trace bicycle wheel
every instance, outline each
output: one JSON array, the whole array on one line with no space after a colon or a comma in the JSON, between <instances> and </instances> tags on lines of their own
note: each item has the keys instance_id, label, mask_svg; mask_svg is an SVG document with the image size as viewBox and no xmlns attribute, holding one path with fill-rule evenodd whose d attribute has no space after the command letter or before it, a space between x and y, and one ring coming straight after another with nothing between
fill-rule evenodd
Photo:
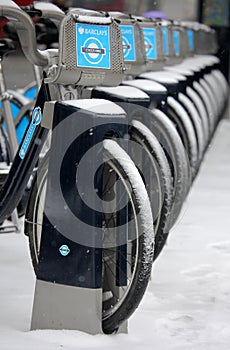
<instances>
[{"instance_id":1,"label":"bicycle wheel","mask_svg":"<svg viewBox=\"0 0 230 350\"><path fill-rule=\"evenodd\" d=\"M209 121L207 111L206 111L204 103L199 95L195 90L193 87L189 87L189 85L186 89L186 93L187 95L193 103L196 108L198 113L200 117L202 122L202 126L204 138L205 148L206 148L208 143L209 137Z\"/></svg>"},{"instance_id":2,"label":"bicycle wheel","mask_svg":"<svg viewBox=\"0 0 230 350\"><path fill-rule=\"evenodd\" d=\"M199 82L200 86L204 89L206 94L207 94L209 101L209 105L211 106L211 110L212 112L210 116L211 129L211 133L212 135L215 129L215 126L217 115L216 109L215 96L214 96L210 87L205 78L203 78L199 80Z\"/></svg>"},{"instance_id":3,"label":"bicycle wheel","mask_svg":"<svg viewBox=\"0 0 230 350\"><path fill-rule=\"evenodd\" d=\"M107 334L115 332L124 321L128 319L138 306L142 298L148 283L150 277L153 260L154 240L153 222L152 218L151 207L145 187L141 177L137 169L132 161L125 151L113 140L104 140L103 198L106 200L111 197L118 180L120 187L118 193L124 193L128 198L128 207L129 229L127 239L125 246L126 253L121 249L125 245L121 246L107 247L107 239L111 237L110 227L116 225L117 215L105 213L103 215L103 237L106 237L103 248L103 283L102 290L103 294L102 313L102 323L103 331ZM38 264L42 222L46 188L48 161L48 154L42 162L34 179L27 209L25 223L25 230L29 237L31 256L35 272ZM117 270L117 264L118 254L123 260L125 257L125 264L127 271L127 275L122 284L118 276L122 273ZM116 236L112 238L116 241Z\"/></svg>"},{"instance_id":4,"label":"bicycle wheel","mask_svg":"<svg viewBox=\"0 0 230 350\"><path fill-rule=\"evenodd\" d=\"M199 82L195 81L193 84L193 88L195 92L199 95L203 102L204 108L205 106L206 113L208 117L208 131L209 129L208 138L208 144L210 141L212 133L212 120L214 117L212 108L208 95L205 90L200 84Z\"/></svg>"},{"instance_id":5,"label":"bicycle wheel","mask_svg":"<svg viewBox=\"0 0 230 350\"><path fill-rule=\"evenodd\" d=\"M204 140L204 136L202 127L202 123L197 111L191 100L185 94L179 93L178 95L178 99L181 104L184 108L189 116L193 126L195 132L198 148L198 163L200 163L203 157L205 147Z\"/></svg>"},{"instance_id":6,"label":"bicycle wheel","mask_svg":"<svg viewBox=\"0 0 230 350\"><path fill-rule=\"evenodd\" d=\"M191 121L188 115L185 110L179 102L172 97L169 96L167 100L168 107L167 114L174 124L181 138L187 153L189 160L191 168L192 178L194 178L197 172L198 168L199 159L198 152L198 146L196 137L194 129Z\"/></svg>"},{"instance_id":7,"label":"bicycle wheel","mask_svg":"<svg viewBox=\"0 0 230 350\"><path fill-rule=\"evenodd\" d=\"M170 169L168 161L162 147L157 139L151 131L142 123L136 120L132 122L133 127L130 132L131 134L131 139L141 145L142 161L142 167L141 172L144 176L144 181L151 203L154 222L155 239L154 260L158 257L166 242L170 228L170 219L172 204L173 186L171 169ZM135 165L136 163L136 148L133 153L131 149L130 151L133 159L135 159ZM148 178L148 183L145 182Z\"/></svg>"},{"instance_id":8,"label":"bicycle wheel","mask_svg":"<svg viewBox=\"0 0 230 350\"><path fill-rule=\"evenodd\" d=\"M173 180L173 199L170 218L170 228L174 225L179 216L185 199L190 188L191 182L191 177L189 160L187 156L186 152L181 139L172 121L161 111L157 109L152 109L153 118L151 118L151 129L153 133L157 138L161 145L165 153L169 163L172 172Z\"/></svg>"}]
</instances>

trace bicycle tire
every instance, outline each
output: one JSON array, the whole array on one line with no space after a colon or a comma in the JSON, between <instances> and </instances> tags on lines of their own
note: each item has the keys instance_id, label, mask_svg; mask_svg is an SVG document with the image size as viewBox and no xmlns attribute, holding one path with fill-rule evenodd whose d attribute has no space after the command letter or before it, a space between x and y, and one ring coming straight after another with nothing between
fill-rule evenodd
<instances>
[{"instance_id":1,"label":"bicycle tire","mask_svg":"<svg viewBox=\"0 0 230 350\"><path fill-rule=\"evenodd\" d=\"M224 117L228 106L228 100L229 88L228 83L226 79L221 71L217 69L215 69L212 73L215 78L217 81L217 82L221 88L223 93L222 94L222 99L220 109L219 121Z\"/></svg>"},{"instance_id":2,"label":"bicycle tire","mask_svg":"<svg viewBox=\"0 0 230 350\"><path fill-rule=\"evenodd\" d=\"M215 98L216 108L216 113L218 117L219 115L221 106L223 97L224 97L224 93L222 89L222 85L218 82L214 74L213 75L213 71L212 71L204 77L210 88L212 92L212 94Z\"/></svg>"},{"instance_id":3,"label":"bicycle tire","mask_svg":"<svg viewBox=\"0 0 230 350\"><path fill-rule=\"evenodd\" d=\"M202 127L202 123L197 111L190 98L184 94L183 93L179 93L178 95L178 99L186 111L189 116L193 126L195 133L197 141L198 149L198 162L201 162L204 153L205 145L204 141L205 137L204 136Z\"/></svg>"},{"instance_id":4,"label":"bicycle tire","mask_svg":"<svg viewBox=\"0 0 230 350\"><path fill-rule=\"evenodd\" d=\"M212 120L214 116L213 117L213 112L209 98L208 94L207 93L203 87L201 86L199 82L195 81L193 84L193 88L198 95L199 95L203 102L208 118L208 131L209 129L208 136L208 143L209 143L211 138L212 132Z\"/></svg>"},{"instance_id":5,"label":"bicycle tire","mask_svg":"<svg viewBox=\"0 0 230 350\"><path fill-rule=\"evenodd\" d=\"M151 188L147 188L147 189L152 207L152 214L156 213L156 219L154 221L155 241L154 260L159 256L167 240L170 229L170 218L172 205L173 193L172 173L166 156L159 142L152 132L144 124L137 120L132 121L131 139L140 144L144 153L147 154L147 169L150 173L150 167L154 167L154 175L156 172L156 181L150 184ZM154 205L154 197L159 194L161 196L160 207L156 208Z\"/></svg>"},{"instance_id":6,"label":"bicycle tire","mask_svg":"<svg viewBox=\"0 0 230 350\"><path fill-rule=\"evenodd\" d=\"M217 85L220 92L219 97L219 111L218 120L217 122L221 119L224 113L225 109L228 99L228 85L226 80L224 76L219 69L215 69L211 71L211 76L216 87Z\"/></svg>"},{"instance_id":7,"label":"bicycle tire","mask_svg":"<svg viewBox=\"0 0 230 350\"><path fill-rule=\"evenodd\" d=\"M185 199L190 188L191 182L191 171L189 161L184 147L181 139L172 121L168 117L168 116L158 109L152 109L153 116L151 119L151 129L153 133L157 138L161 145L164 151L169 162L170 167L173 175L173 202L171 210L170 221L170 228L172 228L176 222L179 216Z\"/></svg>"},{"instance_id":8,"label":"bicycle tire","mask_svg":"<svg viewBox=\"0 0 230 350\"><path fill-rule=\"evenodd\" d=\"M206 78L203 78L199 80L199 82L200 86L204 89L206 94L207 94L209 100L209 104L210 104L212 112L210 116L211 128L211 138L215 128L216 119L217 117L216 112L215 97L213 94L211 89L208 83L205 79Z\"/></svg>"},{"instance_id":9,"label":"bicycle tire","mask_svg":"<svg viewBox=\"0 0 230 350\"><path fill-rule=\"evenodd\" d=\"M132 204L132 208L135 219L136 234L135 239L129 242L132 254L131 259L130 268L134 268L131 281L124 292L124 296L115 302L113 297L114 304L110 305L109 309L106 309L107 301L103 302L102 309L102 326L104 333L109 334L116 332L121 324L131 316L140 303L146 289L150 277L153 260L154 248L154 234L151 207L145 187L141 177L136 167L126 152L114 140L104 140L104 146L105 164L115 171L123 183ZM41 194L46 182L46 178L48 162L48 153L39 167L34 179L28 204L25 220L25 230L29 237L29 243L32 261L36 274L36 268L38 260L38 252L35 247L37 234L35 232L39 226L37 222L38 215L40 215L38 206L41 205L40 211L44 210L42 204L37 203L40 197L43 201ZM105 287L107 280L103 282L103 295L108 292ZM103 260L104 272L104 276L106 276L106 262L105 257ZM111 247L109 251L103 250L103 257L107 255L111 254ZM139 208L143 208L144 215L137 215ZM133 253L136 248L136 255Z\"/></svg>"},{"instance_id":10,"label":"bicycle tire","mask_svg":"<svg viewBox=\"0 0 230 350\"><path fill-rule=\"evenodd\" d=\"M216 70L213 70L212 74L213 74L220 85L223 92L224 99L227 99L228 98L228 94L229 88L228 83L222 72L218 69L214 69Z\"/></svg>"},{"instance_id":11,"label":"bicycle tire","mask_svg":"<svg viewBox=\"0 0 230 350\"><path fill-rule=\"evenodd\" d=\"M207 112L205 108L204 103L199 95L195 90L193 87L189 87L189 85L186 89L186 94L194 104L195 107L201 119L202 123L203 134L204 136L205 147L206 149L207 145L209 138L209 122Z\"/></svg>"},{"instance_id":12,"label":"bicycle tire","mask_svg":"<svg viewBox=\"0 0 230 350\"><path fill-rule=\"evenodd\" d=\"M167 114L172 121L175 125L178 132L181 137L183 143L187 153L191 168L192 178L195 178L198 170L199 157L198 154L198 147L195 132L191 121L187 113L181 104L176 100L172 97L169 96L167 100L168 109Z\"/></svg>"}]
</instances>

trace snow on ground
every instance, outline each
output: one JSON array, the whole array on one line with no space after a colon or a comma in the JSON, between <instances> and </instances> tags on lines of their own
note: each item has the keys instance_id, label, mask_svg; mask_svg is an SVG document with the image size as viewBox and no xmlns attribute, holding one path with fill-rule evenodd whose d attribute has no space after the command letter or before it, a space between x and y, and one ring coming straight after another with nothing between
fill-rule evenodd
<instances>
[{"instance_id":1,"label":"snow on ground","mask_svg":"<svg viewBox=\"0 0 230 350\"><path fill-rule=\"evenodd\" d=\"M30 331L30 325L35 279L30 261L27 239L23 234L5 234L0 236L0 344L0 350L8 350L99 349L131 349L180 350L229 350L230 346L230 185L230 122L225 120L220 125L205 157L199 174L184 206L180 220L172 231L168 243L163 252L154 264L152 276L148 289L140 306L129 321L129 333L109 336L103 335L92 336L82 332L65 330L61 331L48 330Z\"/></svg>"}]
</instances>

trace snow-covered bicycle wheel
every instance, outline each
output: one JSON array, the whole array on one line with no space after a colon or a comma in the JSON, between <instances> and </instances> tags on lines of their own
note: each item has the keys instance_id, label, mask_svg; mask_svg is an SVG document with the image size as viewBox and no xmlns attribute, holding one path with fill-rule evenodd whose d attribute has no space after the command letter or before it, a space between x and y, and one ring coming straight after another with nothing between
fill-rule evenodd
<instances>
[{"instance_id":1,"label":"snow-covered bicycle wheel","mask_svg":"<svg viewBox=\"0 0 230 350\"><path fill-rule=\"evenodd\" d=\"M179 101L185 109L190 118L191 121L195 132L198 148L198 162L201 162L204 152L205 148L205 144L204 142L205 138L203 133L202 124L201 120L195 107L190 99L185 94L181 93L178 94L178 99Z\"/></svg>"},{"instance_id":2,"label":"snow-covered bicycle wheel","mask_svg":"<svg viewBox=\"0 0 230 350\"><path fill-rule=\"evenodd\" d=\"M186 89L186 94L190 99L193 103L197 110L202 123L202 127L204 138L205 147L206 149L209 139L209 121L207 112L205 108L204 102L203 102L201 97L195 90L195 89L189 86Z\"/></svg>"},{"instance_id":3,"label":"snow-covered bicycle wheel","mask_svg":"<svg viewBox=\"0 0 230 350\"><path fill-rule=\"evenodd\" d=\"M127 272L125 282L121 286L117 273L117 255L119 252L119 246L107 247L106 242L103 248L103 282L102 323L103 331L108 334L115 332L124 321L128 319L138 306L142 298L150 278L154 251L154 233L151 207L146 189L141 177L136 167L126 152L114 140L104 140L104 153L103 176L106 179L103 186L103 197L111 196L111 191L114 192L113 188L119 179L119 186L123 186L123 191L119 189L119 194L123 193L128 199L128 235L126 243L126 250L127 254L125 255ZM34 179L27 209L25 220L25 232L28 234L32 261L36 273L37 266L39 259L39 253L46 187L48 163L48 155L46 155L39 168ZM110 237L111 220L116 220L116 216L112 214L103 213L103 237Z\"/></svg>"},{"instance_id":4,"label":"snow-covered bicycle wheel","mask_svg":"<svg viewBox=\"0 0 230 350\"><path fill-rule=\"evenodd\" d=\"M155 241L154 260L158 257L166 242L170 228L170 217L172 205L173 193L172 173L167 158L161 145L154 134L144 124L137 120L131 122L133 126L130 133L132 140L141 145L142 161L142 166L141 173L143 174L144 180L151 204L154 222ZM135 155L130 149L132 158L137 166Z\"/></svg>"},{"instance_id":5,"label":"snow-covered bicycle wheel","mask_svg":"<svg viewBox=\"0 0 230 350\"><path fill-rule=\"evenodd\" d=\"M168 117L168 116L161 111L157 109L152 109L153 116L151 120L151 129L153 133L157 138L161 145L165 153L171 169L173 178L173 198L170 217L170 228L174 225L179 216L185 199L190 188L191 182L191 177L189 160L181 139L172 121Z\"/></svg>"},{"instance_id":6,"label":"snow-covered bicycle wheel","mask_svg":"<svg viewBox=\"0 0 230 350\"><path fill-rule=\"evenodd\" d=\"M212 106L210 102L209 97L206 91L203 86L201 86L200 82L195 81L193 84L193 88L198 95L199 95L203 102L203 104L205 108L208 119L208 128L209 132L208 135L208 139L207 146L210 141L212 133L213 128L212 130L213 123L214 113L212 109ZM202 79L201 80L202 82Z\"/></svg>"},{"instance_id":7,"label":"snow-covered bicycle wheel","mask_svg":"<svg viewBox=\"0 0 230 350\"><path fill-rule=\"evenodd\" d=\"M191 168L192 176L194 178L196 174L198 169L199 159L198 145L193 125L186 111L180 103L172 97L169 96L167 100L168 106L167 114L174 123L179 134L182 140L184 146L186 150L189 160Z\"/></svg>"}]
</instances>

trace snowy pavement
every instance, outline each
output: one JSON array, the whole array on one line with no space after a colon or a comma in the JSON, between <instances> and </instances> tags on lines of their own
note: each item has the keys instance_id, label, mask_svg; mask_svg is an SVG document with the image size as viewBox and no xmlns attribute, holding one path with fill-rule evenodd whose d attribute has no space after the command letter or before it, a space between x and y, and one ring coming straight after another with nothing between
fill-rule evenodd
<instances>
[{"instance_id":1,"label":"snowy pavement","mask_svg":"<svg viewBox=\"0 0 230 350\"><path fill-rule=\"evenodd\" d=\"M224 120L220 125L206 155L199 173L182 211L181 218L172 231L166 247L154 265L151 279L148 289L140 306L129 321L129 333L125 335L114 335L110 336L102 335L93 336L77 331L56 331L50 330L30 331L30 325L35 279L30 261L27 238L22 234L5 234L0 236L0 274L1 278L0 287L0 350L6 350L101 349L130 349L179 350L230 350L230 188L230 121Z\"/></svg>"}]
</instances>

